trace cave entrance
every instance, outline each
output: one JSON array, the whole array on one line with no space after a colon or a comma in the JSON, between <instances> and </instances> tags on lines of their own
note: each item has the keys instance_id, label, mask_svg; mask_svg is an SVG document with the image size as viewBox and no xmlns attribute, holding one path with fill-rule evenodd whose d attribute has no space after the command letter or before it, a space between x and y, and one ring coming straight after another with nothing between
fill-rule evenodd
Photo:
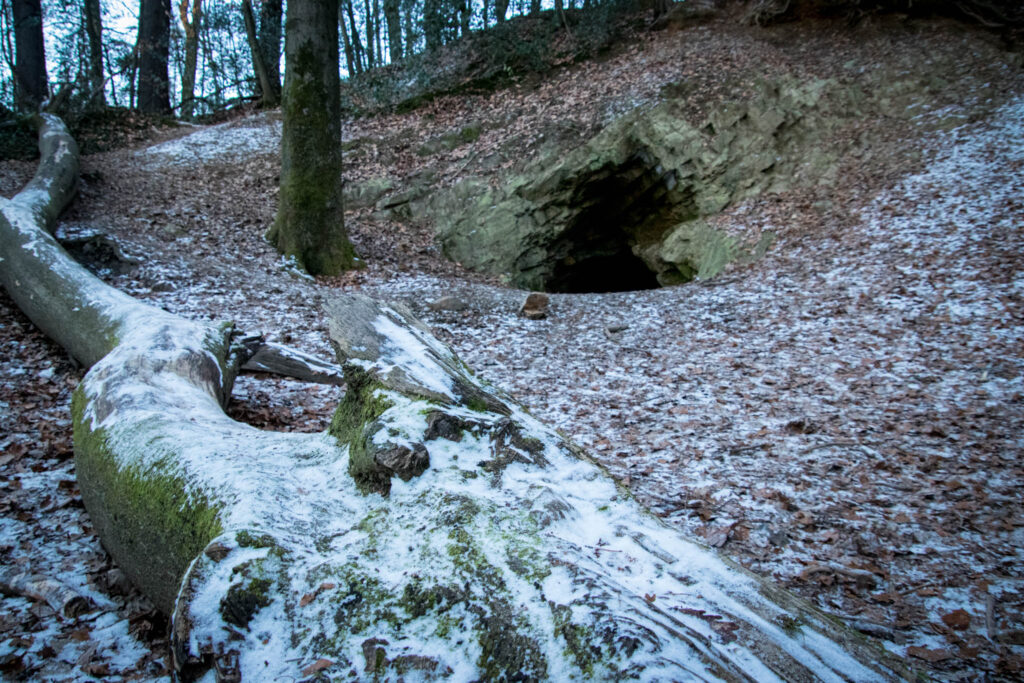
<instances>
[{"instance_id":1,"label":"cave entrance","mask_svg":"<svg viewBox=\"0 0 1024 683\"><path fill-rule=\"evenodd\" d=\"M572 197L572 204L578 211L569 226L549 248L549 268L544 291L567 293L600 293L653 289L661 286L655 270L634 252L634 245L658 242L667 229L685 219L689 212L675 192L675 176L671 173L663 174L660 168L637 155L623 165L609 165L595 172L579 184Z\"/></svg>"}]
</instances>

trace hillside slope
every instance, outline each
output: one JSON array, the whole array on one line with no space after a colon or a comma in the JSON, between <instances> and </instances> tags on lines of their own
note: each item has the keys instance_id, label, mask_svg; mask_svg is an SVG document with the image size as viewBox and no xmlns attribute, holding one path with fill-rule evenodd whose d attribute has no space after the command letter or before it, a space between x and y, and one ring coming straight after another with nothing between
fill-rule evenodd
<instances>
[{"instance_id":1,"label":"hillside slope","mask_svg":"<svg viewBox=\"0 0 1024 683\"><path fill-rule=\"evenodd\" d=\"M816 602L939 679L1016 678L1024 664L1024 595L1020 565L1024 511L1019 494L1024 416L1023 277L1024 91L1019 56L1005 53L992 37L951 23L882 19L856 28L824 22L760 29L715 24L643 35L608 59L566 67L540 84L483 95L440 98L416 111L351 121L346 128L351 232L368 268L344 277L313 282L294 272L261 240L275 209L276 159L274 113L148 146L85 158L82 194L60 227L86 261L127 292L190 316L230 318L313 352L329 355L320 304L339 288L405 300L481 375L524 401L537 415L592 449L610 470L669 522ZM580 146L617 118L685 92L684 116L700 121L722 100L752 98L758 81L785 75L861 87L877 106L834 127L824 144L844 150L831 177L737 200L708 221L739 240L771 232L776 239L764 257L703 282L638 292L553 295L549 319L529 322L516 315L524 294L442 258L425 200L472 176L497 186L541 155ZM83 615L56 615L41 602L13 595L0 602L0 665L9 678L157 677L164 674L162 621L111 567L84 517L71 475L68 405L77 374L60 351L40 338L2 296L0 302L1 463L8 475L0 487L2 565L63 581L100 607ZM336 390L253 376L236 387L234 416L279 429L322 430L338 398ZM30 165L0 164L0 190L10 194L31 171ZM864 85L904 83L879 96ZM118 244L81 237L100 229ZM444 296L456 297L461 306L429 306Z\"/></svg>"}]
</instances>

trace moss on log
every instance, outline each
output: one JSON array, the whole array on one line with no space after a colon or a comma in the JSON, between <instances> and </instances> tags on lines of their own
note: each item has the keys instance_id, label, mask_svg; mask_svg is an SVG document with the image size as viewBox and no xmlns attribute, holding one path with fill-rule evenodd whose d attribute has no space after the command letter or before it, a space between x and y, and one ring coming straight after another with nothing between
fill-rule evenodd
<instances>
[{"instance_id":1,"label":"moss on log","mask_svg":"<svg viewBox=\"0 0 1024 683\"><path fill-rule=\"evenodd\" d=\"M406 309L357 297L341 297L329 305L332 340L353 387L327 434L268 433L230 420L221 409L243 357L229 325L188 321L148 307L108 288L73 263L43 230L67 195L43 178L49 199L31 193L3 205L0 223L0 274L16 302L42 321L73 319L77 329L57 332L59 341L92 366L74 397L76 464L86 506L106 547L134 581L172 616L172 645L179 679L194 680L213 671L218 680L336 679L481 680L893 680L907 675L899 661L815 609L681 536L647 512L583 452L478 379ZM43 141L60 138L59 121L49 120ZM71 159L57 143L61 170Z\"/></svg>"}]
</instances>

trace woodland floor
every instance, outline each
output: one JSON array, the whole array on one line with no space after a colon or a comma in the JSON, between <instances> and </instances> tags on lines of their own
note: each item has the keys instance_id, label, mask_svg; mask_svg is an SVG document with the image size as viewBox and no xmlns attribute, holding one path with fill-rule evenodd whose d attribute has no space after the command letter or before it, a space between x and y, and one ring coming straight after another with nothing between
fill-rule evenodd
<instances>
[{"instance_id":1,"label":"woodland floor","mask_svg":"<svg viewBox=\"0 0 1024 683\"><path fill-rule=\"evenodd\" d=\"M220 318L321 355L330 355L320 305L340 288L404 300L477 371L588 448L669 524L708 543L875 637L923 672L941 680L1018 679L1024 669L1024 436L1024 84L1019 71L996 69L975 33L929 23L912 27L731 29L713 26L644 36L613 57L564 69L539 85L475 97L443 98L413 113L347 123L351 182L384 175L402 184L427 173L436 186L451 183L469 168L492 168L496 179L548 139L583 140L613 117L654 98L662 87L684 78L698 85L694 108L715 99L722 74L780 71L834 75L851 59L889 61L939 49L962 50L965 70L991 70L998 96L990 114L945 132L914 132L893 121L881 150L845 161L841 183L754 199L727 210L716 222L737 235L772 229L778 238L764 259L702 283L631 293L553 295L549 319L531 322L516 315L524 295L442 259L428 225L395 221L369 209L351 211L347 224L367 268L343 277L313 281L289 269L261 238L276 209L275 116L263 115L213 130L153 131L153 146L86 156L80 197L61 222L62 235L96 227L115 237L125 251L119 259L97 248L83 255L110 283L185 316ZM129 586L93 534L74 480L68 403L82 372L0 295L0 588L0 674L12 680L147 680L167 676L166 620ZM324 429L341 390L252 375L238 382L230 413L269 430ZM64 614L12 587L19 571L63 583L95 603L84 613ZM417 154L432 137L474 121L489 122L479 140L447 152ZM0 191L9 197L33 172L32 163L0 163ZM466 302L463 311L433 311L426 305L446 294ZM977 94L958 89L954 79L947 97L951 111Z\"/></svg>"}]
</instances>

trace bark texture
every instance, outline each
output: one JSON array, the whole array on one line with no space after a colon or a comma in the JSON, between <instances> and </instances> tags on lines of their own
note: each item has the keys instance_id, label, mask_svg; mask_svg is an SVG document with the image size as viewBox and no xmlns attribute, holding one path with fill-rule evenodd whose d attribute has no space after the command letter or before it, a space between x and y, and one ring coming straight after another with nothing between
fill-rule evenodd
<instances>
[{"instance_id":1,"label":"bark texture","mask_svg":"<svg viewBox=\"0 0 1024 683\"><path fill-rule=\"evenodd\" d=\"M137 106L140 111L150 113L170 113L168 63L170 19L170 0L141 0L140 6L137 49L138 53L138 89Z\"/></svg>"},{"instance_id":2,"label":"bark texture","mask_svg":"<svg viewBox=\"0 0 1024 683\"><path fill-rule=\"evenodd\" d=\"M282 21L283 14L282 7L282 0L261 0L260 5L258 30L260 50L273 92L273 103L279 103L281 98L281 89L280 68Z\"/></svg>"},{"instance_id":3,"label":"bark texture","mask_svg":"<svg viewBox=\"0 0 1024 683\"><path fill-rule=\"evenodd\" d=\"M283 103L282 158L278 215L267 237L283 254L293 258L312 275L333 275L355 266L355 255L343 224L340 92L338 41L338 0L294 0L288 7L286 30L286 78Z\"/></svg>"},{"instance_id":4,"label":"bark texture","mask_svg":"<svg viewBox=\"0 0 1024 683\"><path fill-rule=\"evenodd\" d=\"M40 0L13 0L12 7L16 48L15 63L14 67L17 105L23 111L35 111L48 98L48 84L46 71L42 21L42 12Z\"/></svg>"},{"instance_id":5,"label":"bark texture","mask_svg":"<svg viewBox=\"0 0 1024 683\"><path fill-rule=\"evenodd\" d=\"M191 12L190 8L190 0L180 0L178 7L178 12L181 25L185 35L185 42L184 47L185 57L182 75L182 88L181 117L187 119L191 119L195 109L194 93L196 81L196 74L198 58L199 34L202 18L202 0L191 0Z\"/></svg>"},{"instance_id":6,"label":"bark texture","mask_svg":"<svg viewBox=\"0 0 1024 683\"><path fill-rule=\"evenodd\" d=\"M104 83L105 85L102 33L102 14L99 0L84 0L85 27L89 45L89 68L90 106L99 109L105 107L105 100Z\"/></svg>"},{"instance_id":7,"label":"bark texture","mask_svg":"<svg viewBox=\"0 0 1024 683\"><path fill-rule=\"evenodd\" d=\"M214 669L218 680L271 680L307 677L430 680L820 680L853 681L893 680L905 675L898 662L813 608L679 535L647 512L583 452L481 381L403 307L356 296L340 297L328 306L331 338L344 369L348 389L327 434L273 434L233 422L221 410L245 351L228 324L191 322L139 303L101 283L67 257L45 229L73 192L77 160L73 143L58 119L48 118L40 138L45 160L35 180L13 200L0 203L0 278L19 307L91 368L73 398L76 465L85 504L105 545L132 578L161 608L173 612L172 641L179 678L193 680Z\"/></svg>"},{"instance_id":8,"label":"bark texture","mask_svg":"<svg viewBox=\"0 0 1024 683\"><path fill-rule=\"evenodd\" d=\"M264 59L264 55L260 43L254 14L250 0L242 0L241 6L246 34L255 73L258 82L261 95L261 104L265 107L275 107L278 103L278 90L271 80L268 66Z\"/></svg>"}]
</instances>

